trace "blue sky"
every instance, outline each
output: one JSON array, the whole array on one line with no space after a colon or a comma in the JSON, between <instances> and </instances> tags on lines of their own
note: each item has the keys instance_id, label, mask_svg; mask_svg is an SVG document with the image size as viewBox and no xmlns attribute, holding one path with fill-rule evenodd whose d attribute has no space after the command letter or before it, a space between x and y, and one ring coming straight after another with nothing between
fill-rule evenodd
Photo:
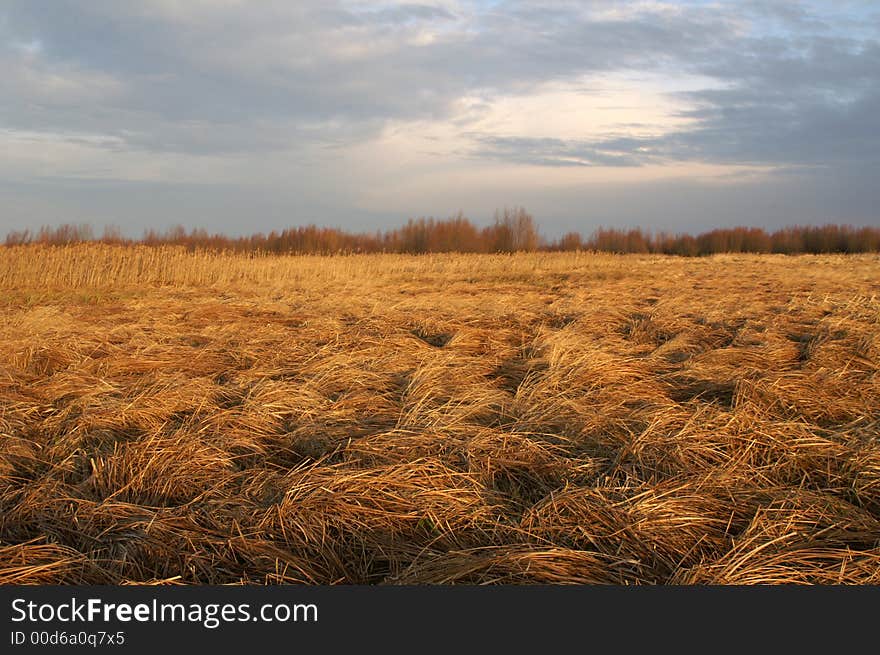
<instances>
[{"instance_id":1,"label":"blue sky","mask_svg":"<svg viewBox=\"0 0 880 655\"><path fill-rule=\"evenodd\" d=\"M129 235L178 223L237 234L307 223L362 229L393 226L412 216L447 216L461 210L478 222L487 222L496 206L525 205L549 235L610 225L696 231L724 225L780 225L833 222L880 225L880 8L874 1L609 2L441 1L416 3L342 1L256 2L217 0L117 2L109 0L7 0L0 7L0 199L0 232L68 221L120 225Z\"/></svg>"}]
</instances>

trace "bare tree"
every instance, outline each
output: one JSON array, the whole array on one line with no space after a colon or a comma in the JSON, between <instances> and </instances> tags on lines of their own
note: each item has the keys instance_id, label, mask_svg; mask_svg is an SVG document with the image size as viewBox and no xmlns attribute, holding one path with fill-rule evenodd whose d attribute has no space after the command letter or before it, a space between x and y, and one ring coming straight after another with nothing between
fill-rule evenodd
<instances>
[{"instance_id":1,"label":"bare tree","mask_svg":"<svg viewBox=\"0 0 880 655\"><path fill-rule=\"evenodd\" d=\"M494 250L498 252L508 252L533 251L537 250L540 244L540 240L533 217L522 207L512 208L506 208L495 211L495 223L492 229L494 245Z\"/></svg>"}]
</instances>

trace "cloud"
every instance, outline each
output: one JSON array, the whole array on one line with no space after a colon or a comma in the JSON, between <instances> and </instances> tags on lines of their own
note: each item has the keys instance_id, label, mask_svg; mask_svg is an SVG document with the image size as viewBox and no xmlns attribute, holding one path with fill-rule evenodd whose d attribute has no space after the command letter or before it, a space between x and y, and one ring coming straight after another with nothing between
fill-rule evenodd
<instances>
[{"instance_id":1,"label":"cloud","mask_svg":"<svg viewBox=\"0 0 880 655\"><path fill-rule=\"evenodd\" d=\"M553 138L505 137L488 135L473 135L472 139L478 146L469 154L478 158L482 157L537 166L565 167L572 166L594 167L599 166L638 166L649 158L646 146L640 146L641 141L637 139L613 139L596 142L569 141Z\"/></svg>"},{"instance_id":2,"label":"cloud","mask_svg":"<svg viewBox=\"0 0 880 655\"><path fill-rule=\"evenodd\" d=\"M220 0L118 2L114 0L7 0L0 8L0 138L11 162L0 166L0 180L93 179L256 187L289 199L293 188L315 200L327 193L345 199L330 214L357 209L358 198L370 197L376 212L377 169L393 189L396 179L429 179L445 194L455 193L464 174L486 180L506 166L543 170L542 187L565 186L578 174L589 176L603 170L673 169L685 163L818 171L829 181L880 162L880 21L875 2L854 0L830 3L809 0L648 2L500 0L439 0L414 3L337 0L266 1ZM607 103L580 104L577 95L600 97L619 78L638 102L610 93ZM405 143L394 136L400 130L411 135Z\"/></svg>"},{"instance_id":3,"label":"cloud","mask_svg":"<svg viewBox=\"0 0 880 655\"><path fill-rule=\"evenodd\" d=\"M139 148L199 150L201 127L212 124L225 133L234 129L249 130L256 123L277 122L282 129L293 123L307 129L322 126L334 140L333 126L344 121L346 138L375 136L387 120L452 119L458 98L472 93L527 92L551 79L564 79L587 72L643 67L679 58L686 51L703 51L729 35L728 17L708 11L669 16L649 9L632 18L593 18L574 3L548 7L520 1L485 9L477 4L420 5L331 2L268 3L206 2L179 4L156 1L137 3L12 0L5 10L5 39L45 44L37 56L6 50L3 65L16 73L19 83L2 89L9 92L0 117L6 127L30 129L46 126L51 130L106 131L127 139L130 133ZM91 96L91 103L67 101L62 96L41 104L36 116L30 106L60 76ZM194 139L167 138L173 124L192 125ZM267 145L259 138L254 141L255 151ZM114 85L113 95L101 85Z\"/></svg>"},{"instance_id":4,"label":"cloud","mask_svg":"<svg viewBox=\"0 0 880 655\"><path fill-rule=\"evenodd\" d=\"M692 71L717 82L716 86L673 93L687 107L676 115L687 120L687 127L651 137L580 140L476 136L474 155L551 166L576 165L648 165L663 161L696 161L736 165L801 166L826 166L880 160L880 42L871 38L857 39L831 31L822 22L805 20L805 8L787 5L762 8L778 10L788 23L822 27L822 33L798 33L743 37L737 49L725 50L687 66Z\"/></svg>"}]
</instances>

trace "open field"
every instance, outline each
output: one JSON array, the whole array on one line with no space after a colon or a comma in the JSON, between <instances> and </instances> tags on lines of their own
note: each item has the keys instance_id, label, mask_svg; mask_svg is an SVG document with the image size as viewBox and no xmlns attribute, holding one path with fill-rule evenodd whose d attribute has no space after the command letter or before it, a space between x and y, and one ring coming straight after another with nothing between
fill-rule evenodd
<instances>
[{"instance_id":1,"label":"open field","mask_svg":"<svg viewBox=\"0 0 880 655\"><path fill-rule=\"evenodd\" d=\"M0 582L5 583L785 583L880 583L880 256L831 256L725 255L693 259L583 254L267 257L188 253L184 249L83 245L64 248L29 246L0 248Z\"/></svg>"}]
</instances>

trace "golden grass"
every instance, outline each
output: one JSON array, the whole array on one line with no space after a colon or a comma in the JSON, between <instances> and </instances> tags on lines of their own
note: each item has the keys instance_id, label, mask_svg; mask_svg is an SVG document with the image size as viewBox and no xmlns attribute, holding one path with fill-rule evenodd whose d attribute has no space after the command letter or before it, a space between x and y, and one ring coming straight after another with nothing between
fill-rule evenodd
<instances>
[{"instance_id":1,"label":"golden grass","mask_svg":"<svg viewBox=\"0 0 880 655\"><path fill-rule=\"evenodd\" d=\"M697 259L586 254L270 257L187 252L181 248L85 246L0 248L0 583L353 583L880 584L880 259L876 256L719 256Z\"/></svg>"}]
</instances>

